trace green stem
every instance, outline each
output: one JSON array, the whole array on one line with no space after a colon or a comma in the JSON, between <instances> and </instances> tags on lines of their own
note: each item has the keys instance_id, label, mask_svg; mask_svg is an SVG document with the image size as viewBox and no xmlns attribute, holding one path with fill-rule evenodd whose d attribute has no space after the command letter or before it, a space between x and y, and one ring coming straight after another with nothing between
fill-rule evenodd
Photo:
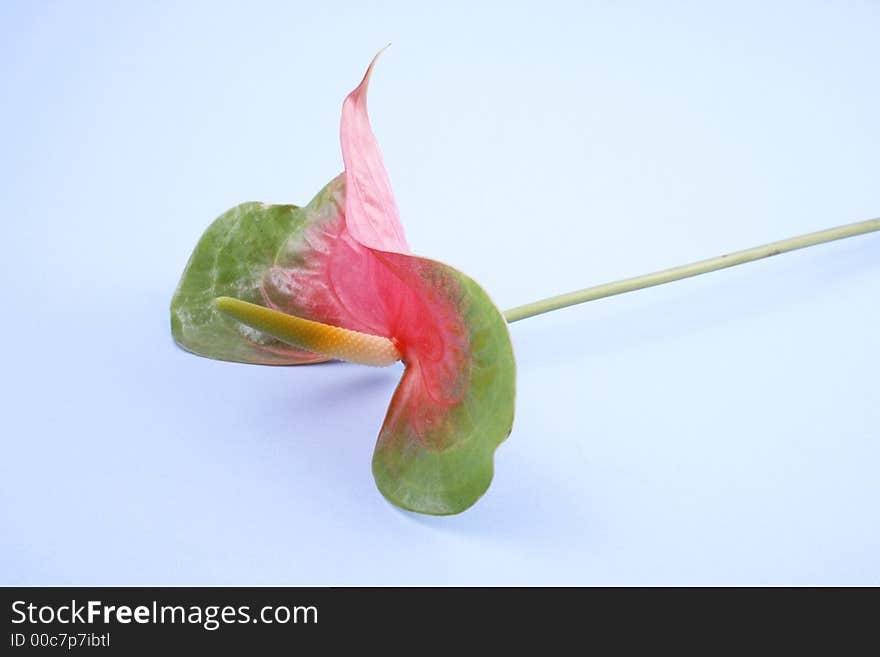
<instances>
[{"instance_id":1,"label":"green stem","mask_svg":"<svg viewBox=\"0 0 880 657\"><path fill-rule=\"evenodd\" d=\"M635 277L604 284L552 297L510 309L503 313L506 320L512 322L573 305L658 285L698 275L811 246L880 230L880 217L803 235L700 261Z\"/></svg>"}]
</instances>

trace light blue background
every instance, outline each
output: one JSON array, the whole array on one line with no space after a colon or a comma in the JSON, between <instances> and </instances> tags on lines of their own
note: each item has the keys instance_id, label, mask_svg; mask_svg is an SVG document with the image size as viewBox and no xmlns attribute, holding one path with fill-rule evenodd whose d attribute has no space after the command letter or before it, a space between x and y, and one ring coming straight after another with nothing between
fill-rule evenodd
<instances>
[{"instance_id":1,"label":"light blue background","mask_svg":"<svg viewBox=\"0 0 880 657\"><path fill-rule=\"evenodd\" d=\"M378 48L392 41L374 76L369 105L414 252L446 261L475 277L504 309L542 297L880 214L880 4L873 2L588 3L532 2L139 3L5 2L0 7L2 254L2 456L0 462L0 582L8 584L751 584L880 583L880 399L880 235L862 237L513 324L519 374L517 418L511 438L498 450L494 486L474 508L455 518L429 518L400 511L383 501L369 471L373 443L401 369L373 370L344 364L307 368L260 368L198 359L173 346L167 308L182 268L202 231L219 213L245 200L305 203L342 168L337 132L341 104Z\"/></svg>"}]
</instances>

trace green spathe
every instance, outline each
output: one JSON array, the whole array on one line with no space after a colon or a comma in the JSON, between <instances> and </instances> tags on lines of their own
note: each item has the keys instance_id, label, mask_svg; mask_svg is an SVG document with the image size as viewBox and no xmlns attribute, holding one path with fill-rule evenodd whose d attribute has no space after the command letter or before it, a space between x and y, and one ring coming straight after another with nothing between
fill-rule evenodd
<instances>
[{"instance_id":1,"label":"green spathe","mask_svg":"<svg viewBox=\"0 0 880 657\"><path fill-rule=\"evenodd\" d=\"M333 220L338 213L333 194L344 186L341 175L329 184L304 208L293 205L269 205L257 202L244 203L223 214L211 224L201 237L186 266L171 303L171 321L173 338L182 348L204 357L239 362L272 365L301 364L326 360L251 329L221 314L214 306L214 298L226 296L258 304L264 304L264 287L267 274L272 266L288 259L288 252L295 249L290 243L301 244L306 227Z\"/></svg>"},{"instance_id":2,"label":"green spathe","mask_svg":"<svg viewBox=\"0 0 880 657\"><path fill-rule=\"evenodd\" d=\"M515 387L515 361L507 324L500 312L480 286L464 274L444 264L422 259L439 276L455 279L457 309L462 313L469 347L469 366L463 369L461 385L466 392L459 402L446 409L436 428L418 433L419 421L401 410L407 408L406 399L419 384L415 367L407 368L392 400L373 456L373 472L377 485L387 499L406 509L434 515L446 515L458 513L473 505L487 489L492 481L494 451L510 434L514 417Z\"/></svg>"}]
</instances>

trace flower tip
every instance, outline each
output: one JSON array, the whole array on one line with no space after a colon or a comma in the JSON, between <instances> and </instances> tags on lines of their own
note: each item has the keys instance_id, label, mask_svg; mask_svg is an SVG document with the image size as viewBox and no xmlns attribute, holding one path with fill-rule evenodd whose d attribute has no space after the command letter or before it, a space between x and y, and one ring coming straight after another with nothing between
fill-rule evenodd
<instances>
[{"instance_id":1,"label":"flower tip","mask_svg":"<svg viewBox=\"0 0 880 657\"><path fill-rule=\"evenodd\" d=\"M229 312L232 307L234 307L236 300L225 296L217 297L213 300L214 307L219 311L222 312Z\"/></svg>"},{"instance_id":2,"label":"flower tip","mask_svg":"<svg viewBox=\"0 0 880 657\"><path fill-rule=\"evenodd\" d=\"M371 61L361 82L357 89L355 91L362 89L366 89L369 83L375 65L379 58L391 45L390 41L376 53Z\"/></svg>"}]
</instances>

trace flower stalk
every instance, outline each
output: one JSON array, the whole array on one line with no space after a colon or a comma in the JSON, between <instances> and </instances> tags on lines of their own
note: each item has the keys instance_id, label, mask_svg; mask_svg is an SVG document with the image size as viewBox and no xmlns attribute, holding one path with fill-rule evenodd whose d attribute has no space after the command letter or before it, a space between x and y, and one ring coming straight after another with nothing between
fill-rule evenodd
<instances>
[{"instance_id":1,"label":"flower stalk","mask_svg":"<svg viewBox=\"0 0 880 657\"><path fill-rule=\"evenodd\" d=\"M798 236L712 258L635 277L595 286L548 298L513 308L503 313L506 320L510 323L566 307L687 278L765 258L791 251L880 230L880 217Z\"/></svg>"}]
</instances>

